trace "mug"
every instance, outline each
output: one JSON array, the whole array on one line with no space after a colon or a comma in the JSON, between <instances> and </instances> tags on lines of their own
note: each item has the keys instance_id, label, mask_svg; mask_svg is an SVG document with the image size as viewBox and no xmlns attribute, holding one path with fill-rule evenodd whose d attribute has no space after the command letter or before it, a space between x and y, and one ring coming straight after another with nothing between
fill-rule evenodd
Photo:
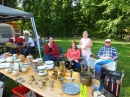
<instances>
[{"instance_id":1,"label":"mug","mask_svg":"<svg viewBox=\"0 0 130 97\"><path fill-rule=\"evenodd\" d=\"M44 87L45 86L46 86L47 81L46 83L46 81L42 81Z\"/></svg>"},{"instance_id":2,"label":"mug","mask_svg":"<svg viewBox=\"0 0 130 97\"><path fill-rule=\"evenodd\" d=\"M52 73L52 77L55 81L57 79L57 75L54 73Z\"/></svg>"},{"instance_id":3,"label":"mug","mask_svg":"<svg viewBox=\"0 0 130 97\"><path fill-rule=\"evenodd\" d=\"M22 66L22 72L26 72L27 71L27 67L26 66Z\"/></svg>"},{"instance_id":4,"label":"mug","mask_svg":"<svg viewBox=\"0 0 130 97\"><path fill-rule=\"evenodd\" d=\"M55 73L58 77L58 71L54 70L53 73Z\"/></svg>"},{"instance_id":5,"label":"mug","mask_svg":"<svg viewBox=\"0 0 130 97\"><path fill-rule=\"evenodd\" d=\"M6 73L10 73L12 70L12 68L10 67L6 67L5 70Z\"/></svg>"},{"instance_id":6,"label":"mug","mask_svg":"<svg viewBox=\"0 0 130 97\"><path fill-rule=\"evenodd\" d=\"M17 75L19 74L19 70L18 69L14 69L12 72L12 74L16 76Z\"/></svg>"}]
</instances>

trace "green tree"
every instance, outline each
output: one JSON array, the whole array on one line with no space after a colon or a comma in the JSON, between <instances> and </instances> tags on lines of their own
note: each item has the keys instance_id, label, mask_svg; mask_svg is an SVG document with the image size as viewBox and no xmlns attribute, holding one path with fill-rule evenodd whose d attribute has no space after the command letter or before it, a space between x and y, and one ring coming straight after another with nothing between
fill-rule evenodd
<instances>
[{"instance_id":1,"label":"green tree","mask_svg":"<svg viewBox=\"0 0 130 97\"><path fill-rule=\"evenodd\" d=\"M125 30L127 28L128 30L129 26L129 22L130 18L129 17L130 13L129 8L130 10L130 5L129 7L130 1L128 0L127 2L124 0L102 0L104 1L97 6L102 7L104 7L104 11L102 13L102 18L98 20L97 20L96 24L100 27L100 30L101 32L106 34L108 38L109 37L116 38L120 37L121 40L126 33Z\"/></svg>"},{"instance_id":2,"label":"green tree","mask_svg":"<svg viewBox=\"0 0 130 97\"><path fill-rule=\"evenodd\" d=\"M17 8L17 0L0 0L0 4L14 8Z\"/></svg>"}]
</instances>

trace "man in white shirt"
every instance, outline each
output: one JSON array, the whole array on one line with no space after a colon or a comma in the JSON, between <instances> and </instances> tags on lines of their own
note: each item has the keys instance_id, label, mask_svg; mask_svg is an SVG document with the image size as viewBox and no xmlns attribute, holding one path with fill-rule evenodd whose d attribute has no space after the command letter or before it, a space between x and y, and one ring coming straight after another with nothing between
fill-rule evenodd
<instances>
[{"instance_id":1,"label":"man in white shirt","mask_svg":"<svg viewBox=\"0 0 130 97\"><path fill-rule=\"evenodd\" d=\"M25 44L24 42L25 47L23 48L22 49L20 53L26 56L33 53L35 49L35 45L34 40L30 37L28 33L26 33L24 34L25 40Z\"/></svg>"}]
</instances>

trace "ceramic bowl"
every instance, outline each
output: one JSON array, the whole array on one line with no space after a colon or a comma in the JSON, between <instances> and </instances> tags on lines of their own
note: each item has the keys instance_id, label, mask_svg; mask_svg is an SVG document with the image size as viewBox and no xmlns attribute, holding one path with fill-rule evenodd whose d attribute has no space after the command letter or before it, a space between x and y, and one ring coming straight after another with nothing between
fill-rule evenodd
<instances>
[{"instance_id":1,"label":"ceramic bowl","mask_svg":"<svg viewBox=\"0 0 130 97\"><path fill-rule=\"evenodd\" d=\"M51 69L55 68L54 67L54 62L52 61L45 61L44 64L44 66L46 66L48 70Z\"/></svg>"},{"instance_id":2,"label":"ceramic bowl","mask_svg":"<svg viewBox=\"0 0 130 97\"><path fill-rule=\"evenodd\" d=\"M25 58L33 58L33 56L31 55L29 55Z\"/></svg>"},{"instance_id":3,"label":"ceramic bowl","mask_svg":"<svg viewBox=\"0 0 130 97\"><path fill-rule=\"evenodd\" d=\"M22 72L26 72L27 71L27 67L26 66L22 66Z\"/></svg>"},{"instance_id":4,"label":"ceramic bowl","mask_svg":"<svg viewBox=\"0 0 130 97\"><path fill-rule=\"evenodd\" d=\"M39 61L36 59L31 62L36 63Z\"/></svg>"},{"instance_id":5,"label":"ceramic bowl","mask_svg":"<svg viewBox=\"0 0 130 97\"><path fill-rule=\"evenodd\" d=\"M43 60L44 59L40 58L35 59L38 60L38 64L39 66L42 65L43 61Z\"/></svg>"},{"instance_id":6,"label":"ceramic bowl","mask_svg":"<svg viewBox=\"0 0 130 97\"><path fill-rule=\"evenodd\" d=\"M42 71L46 69L48 67L44 66L39 66L36 68L40 71Z\"/></svg>"}]
</instances>

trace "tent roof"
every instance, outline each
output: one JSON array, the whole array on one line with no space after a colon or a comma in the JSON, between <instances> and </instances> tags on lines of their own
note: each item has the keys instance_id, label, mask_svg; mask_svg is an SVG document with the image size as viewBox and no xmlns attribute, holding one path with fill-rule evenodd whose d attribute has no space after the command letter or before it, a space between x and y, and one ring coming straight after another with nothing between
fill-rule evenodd
<instances>
[{"instance_id":1,"label":"tent roof","mask_svg":"<svg viewBox=\"0 0 130 97\"><path fill-rule=\"evenodd\" d=\"M28 12L26 12L12 8L6 6L0 5L0 22L5 22L17 20L21 19L32 18L33 16L33 14Z\"/></svg>"}]
</instances>

